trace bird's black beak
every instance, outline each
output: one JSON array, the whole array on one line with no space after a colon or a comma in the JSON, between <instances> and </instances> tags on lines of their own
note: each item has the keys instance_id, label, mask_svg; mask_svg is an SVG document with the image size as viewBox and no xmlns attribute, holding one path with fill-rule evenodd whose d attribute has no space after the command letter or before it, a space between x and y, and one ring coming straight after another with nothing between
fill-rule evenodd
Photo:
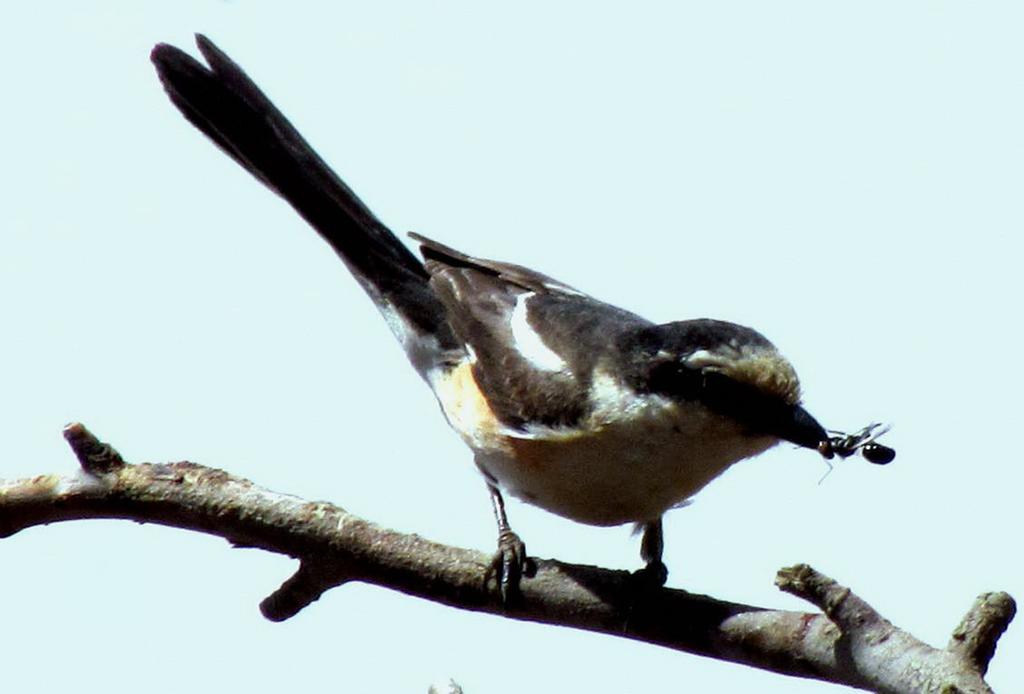
<instances>
[{"instance_id":1,"label":"bird's black beak","mask_svg":"<svg viewBox=\"0 0 1024 694\"><path fill-rule=\"evenodd\" d=\"M825 429L802 406L794 405L791 409L788 417L781 421L779 429L774 433L780 438L796 444L800 446L817 450L827 457L832 457L822 448L829 445L829 438Z\"/></svg>"}]
</instances>

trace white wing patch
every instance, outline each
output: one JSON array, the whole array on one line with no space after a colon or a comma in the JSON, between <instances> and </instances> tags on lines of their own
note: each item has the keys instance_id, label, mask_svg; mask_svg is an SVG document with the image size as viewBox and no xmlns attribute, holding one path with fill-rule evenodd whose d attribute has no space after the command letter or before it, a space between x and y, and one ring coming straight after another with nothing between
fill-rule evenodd
<instances>
[{"instance_id":1,"label":"white wing patch","mask_svg":"<svg viewBox=\"0 0 1024 694\"><path fill-rule=\"evenodd\" d=\"M548 347L529 323L528 318L528 300L536 295L533 291L517 295L516 303L510 318L510 326L515 348L519 354L537 368L546 371L558 372L567 370L567 365L561 356Z\"/></svg>"}]
</instances>

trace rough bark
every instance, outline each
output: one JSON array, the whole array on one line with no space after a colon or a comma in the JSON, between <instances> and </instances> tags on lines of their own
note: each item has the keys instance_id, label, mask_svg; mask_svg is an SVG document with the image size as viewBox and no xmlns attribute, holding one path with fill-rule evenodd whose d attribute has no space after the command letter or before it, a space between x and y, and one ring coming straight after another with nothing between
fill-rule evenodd
<instances>
[{"instance_id":1,"label":"rough bark","mask_svg":"<svg viewBox=\"0 0 1024 694\"><path fill-rule=\"evenodd\" d=\"M783 590L805 599L823 611L819 614L782 611L729 602L673 589L655 589L637 582L631 573L537 559L535 575L523 581L519 595L512 603L502 601L490 571L490 556L379 527L334 505L271 492L225 472L187 462L130 464L77 423L64 430L82 468L74 475L46 475L0 483L0 536L6 537L34 525L91 518L120 518L155 523L221 536L232 543L288 555L300 560L299 570L261 604L263 615L278 622L294 615L327 590L351 581L364 581L458 608L604 633L798 677L813 678L878 692L991 692L983 677L999 638L1014 616L1015 602L1006 592L981 595L955 630L945 650L928 646L889 622L849 589L803 564L779 571L776 583Z\"/></svg>"}]
</instances>

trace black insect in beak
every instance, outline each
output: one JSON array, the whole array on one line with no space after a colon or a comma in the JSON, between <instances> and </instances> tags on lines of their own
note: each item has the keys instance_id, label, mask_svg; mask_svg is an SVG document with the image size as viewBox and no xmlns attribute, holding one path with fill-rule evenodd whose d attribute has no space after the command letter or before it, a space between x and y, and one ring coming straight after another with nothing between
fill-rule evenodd
<instances>
[{"instance_id":1,"label":"black insect in beak","mask_svg":"<svg viewBox=\"0 0 1024 694\"><path fill-rule=\"evenodd\" d=\"M831 436L821 441L817 447L819 452L825 459L830 460L836 456L844 459L859 452L868 462L879 465L884 465L893 461L896 454L894 449L876 442L878 438L891 428L877 423L872 423L857 432L851 434L830 430Z\"/></svg>"}]
</instances>

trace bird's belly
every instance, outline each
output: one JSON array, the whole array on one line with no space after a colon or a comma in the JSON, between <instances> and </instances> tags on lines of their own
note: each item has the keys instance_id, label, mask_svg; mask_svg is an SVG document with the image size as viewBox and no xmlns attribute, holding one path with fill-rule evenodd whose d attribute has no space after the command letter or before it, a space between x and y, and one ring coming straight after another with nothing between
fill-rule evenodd
<instances>
[{"instance_id":1,"label":"bird's belly","mask_svg":"<svg viewBox=\"0 0 1024 694\"><path fill-rule=\"evenodd\" d=\"M732 421L696 404L669 402L657 397L613 392L607 408L599 409L591 419L581 423L579 429L538 429L526 433L511 431L499 423L473 377L469 363L440 374L432 384L448 421L474 451L478 468L502 488L529 503L575 521L595 525L613 525L654 520L697 492L736 461L758 454L778 442L774 437L750 436Z\"/></svg>"},{"instance_id":2,"label":"bird's belly","mask_svg":"<svg viewBox=\"0 0 1024 694\"><path fill-rule=\"evenodd\" d=\"M613 525L657 519L667 510L685 501L738 460L760 453L777 442L773 437L750 437L725 418L697 410L688 418L673 417L613 424L585 433L561 433L550 438L504 437L500 446L477 451L476 461L482 470L515 496L551 512L590 525Z\"/></svg>"}]
</instances>

